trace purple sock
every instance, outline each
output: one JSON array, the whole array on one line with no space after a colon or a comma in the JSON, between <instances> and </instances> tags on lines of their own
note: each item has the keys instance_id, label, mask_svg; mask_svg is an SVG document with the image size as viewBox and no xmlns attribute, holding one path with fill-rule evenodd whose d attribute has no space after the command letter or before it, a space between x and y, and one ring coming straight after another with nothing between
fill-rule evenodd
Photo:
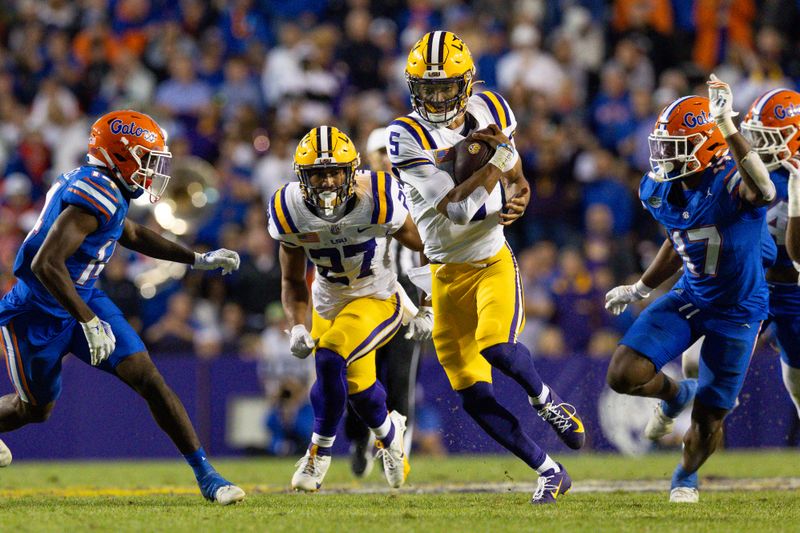
<instances>
[{"instance_id":1,"label":"purple sock","mask_svg":"<svg viewBox=\"0 0 800 533\"><path fill-rule=\"evenodd\" d=\"M542 393L543 383L536 369L530 351L521 343L501 343L484 349L481 353L488 362L521 385L530 397L536 398Z\"/></svg>"},{"instance_id":2,"label":"purple sock","mask_svg":"<svg viewBox=\"0 0 800 533\"><path fill-rule=\"evenodd\" d=\"M537 469L545 460L547 456L543 450L523 431L517 418L496 401L491 383L479 382L469 387L456 392L461 396L464 408L470 415L492 438L525 462L533 469Z\"/></svg>"},{"instance_id":3,"label":"purple sock","mask_svg":"<svg viewBox=\"0 0 800 533\"><path fill-rule=\"evenodd\" d=\"M340 421L344 413L347 399L346 361L342 356L328 349L322 348L316 350L315 358L317 379L312 387L310 396L315 418L313 431L317 434L330 437L335 436Z\"/></svg>"},{"instance_id":4,"label":"purple sock","mask_svg":"<svg viewBox=\"0 0 800 533\"><path fill-rule=\"evenodd\" d=\"M386 404L386 391L379 381L377 381L367 389L349 396L349 402L353 409L369 428L378 428L383 424L388 415ZM393 425L388 434L381 440L387 443L390 442L394 435L394 428Z\"/></svg>"}]
</instances>

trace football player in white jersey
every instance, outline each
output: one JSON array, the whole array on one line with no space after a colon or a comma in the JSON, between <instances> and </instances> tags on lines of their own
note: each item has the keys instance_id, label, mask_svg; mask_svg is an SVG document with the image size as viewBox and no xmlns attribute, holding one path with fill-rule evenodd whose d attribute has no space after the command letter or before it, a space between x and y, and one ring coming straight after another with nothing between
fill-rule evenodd
<instances>
[{"instance_id":1,"label":"football player in white jersey","mask_svg":"<svg viewBox=\"0 0 800 533\"><path fill-rule=\"evenodd\" d=\"M387 261L386 236L391 235L409 248L422 251L422 243L406 207L403 192L386 172L358 172L359 155L349 137L335 127L322 126L312 129L299 143L294 159L299 182L289 183L276 192L270 203L269 233L281 243L279 253L282 275L282 301L291 327L291 352L302 359L314 351L317 379L311 390L311 400L315 415L312 440L292 479L294 490L318 491L329 467L336 431L348 401L374 434L389 485L396 488L403 484L410 469L404 450L405 417L395 411L387 413L385 388L376 379L375 350L388 342L403 323L414 322L418 335L430 334L430 318L420 313L399 285ZM316 274L312 287L313 310L311 332L305 326L309 302L306 274L306 259L314 263Z\"/></svg>"},{"instance_id":2,"label":"football player in white jersey","mask_svg":"<svg viewBox=\"0 0 800 533\"><path fill-rule=\"evenodd\" d=\"M503 227L520 217L528 203L529 190L512 140L517 121L504 98L490 91L472 95L475 66L466 44L450 31L432 31L417 42L408 56L406 75L414 112L392 122L387 129L387 152L403 183L412 216L420 232L433 275L432 296L435 320L433 338L438 357L453 387L460 395L465 409L489 435L540 473L539 486L531 501L535 503L552 503L572 485L565 469L548 456L522 429L518 419L496 400L492 384L492 366L513 378L526 390L531 404L570 448L579 449L585 441L584 427L573 406L562 401L539 377L528 349L516 340L525 323L522 287L516 262L504 236ZM435 166L443 152L468 136L488 143L494 151L491 161L457 186L449 174Z\"/></svg>"}]
</instances>

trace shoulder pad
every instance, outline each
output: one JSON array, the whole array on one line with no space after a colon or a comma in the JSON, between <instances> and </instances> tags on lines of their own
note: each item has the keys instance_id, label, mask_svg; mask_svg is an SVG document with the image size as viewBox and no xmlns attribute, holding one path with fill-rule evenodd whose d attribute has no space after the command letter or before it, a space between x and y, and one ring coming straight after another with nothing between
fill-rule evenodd
<instances>
[{"instance_id":1,"label":"shoulder pad","mask_svg":"<svg viewBox=\"0 0 800 533\"><path fill-rule=\"evenodd\" d=\"M394 213L394 201L392 197L392 184L393 178L386 172L371 172L371 182L373 202L373 210L371 218L371 223L376 224L384 224L390 222Z\"/></svg>"},{"instance_id":2,"label":"shoulder pad","mask_svg":"<svg viewBox=\"0 0 800 533\"><path fill-rule=\"evenodd\" d=\"M393 121L390 126L397 126L406 131L423 150L431 150L437 148L437 144L426 127L418 120L410 116L404 116Z\"/></svg>"},{"instance_id":3,"label":"shoulder pad","mask_svg":"<svg viewBox=\"0 0 800 533\"><path fill-rule=\"evenodd\" d=\"M513 116L505 99L499 94L493 91L485 91L475 95L480 99L490 112L496 124L503 130L513 125Z\"/></svg>"},{"instance_id":4,"label":"shoulder pad","mask_svg":"<svg viewBox=\"0 0 800 533\"><path fill-rule=\"evenodd\" d=\"M281 235L291 234L299 232L292 218L288 207L287 190L289 184L281 187L273 196L270 202L270 210L269 208L270 217L275 223L275 227Z\"/></svg>"}]
</instances>

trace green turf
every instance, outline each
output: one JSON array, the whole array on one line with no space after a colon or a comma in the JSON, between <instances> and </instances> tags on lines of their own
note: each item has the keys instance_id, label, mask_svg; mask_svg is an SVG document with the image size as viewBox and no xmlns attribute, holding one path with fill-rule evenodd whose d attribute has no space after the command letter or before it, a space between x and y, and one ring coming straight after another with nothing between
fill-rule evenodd
<instances>
[{"instance_id":1,"label":"green turf","mask_svg":"<svg viewBox=\"0 0 800 533\"><path fill-rule=\"evenodd\" d=\"M252 492L244 503L226 508L205 503L193 492L191 473L180 462L50 463L17 462L0 472L0 531L141 531L188 532L225 531L380 532L393 533L445 531L449 533L523 531L549 532L554 531L800 531L800 495L793 491L725 492L703 492L699 506L668 506L665 493L569 493L557 506L533 507L527 503L529 495L521 493L377 494L290 494L286 489L293 470L293 460L217 460L217 469ZM455 457L443 459L414 458L409 486L425 490L443 484L516 481L530 483L536 478L518 461L510 457ZM632 459L615 456L579 454L561 457L579 487L581 479L667 479L678 458L677 452ZM800 461L795 451L722 454L713 457L703 470L702 475L733 478L800 477ZM365 483L354 482L348 472L346 458L335 458L325 486L339 490L348 488L383 487L378 471ZM174 494L134 495L129 489L165 488ZM124 489L118 496L85 496L90 489Z\"/></svg>"}]
</instances>

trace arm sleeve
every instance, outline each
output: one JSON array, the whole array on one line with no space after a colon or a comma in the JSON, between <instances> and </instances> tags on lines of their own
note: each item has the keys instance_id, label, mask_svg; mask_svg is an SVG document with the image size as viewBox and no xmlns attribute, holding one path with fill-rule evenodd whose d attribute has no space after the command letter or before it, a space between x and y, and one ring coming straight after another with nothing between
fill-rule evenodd
<instances>
[{"instance_id":1,"label":"arm sleeve","mask_svg":"<svg viewBox=\"0 0 800 533\"><path fill-rule=\"evenodd\" d=\"M99 180L80 179L74 181L68 185L62 196L62 202L82 208L95 216L102 226L109 222L113 217L119 207L119 200L111 189Z\"/></svg>"}]
</instances>

